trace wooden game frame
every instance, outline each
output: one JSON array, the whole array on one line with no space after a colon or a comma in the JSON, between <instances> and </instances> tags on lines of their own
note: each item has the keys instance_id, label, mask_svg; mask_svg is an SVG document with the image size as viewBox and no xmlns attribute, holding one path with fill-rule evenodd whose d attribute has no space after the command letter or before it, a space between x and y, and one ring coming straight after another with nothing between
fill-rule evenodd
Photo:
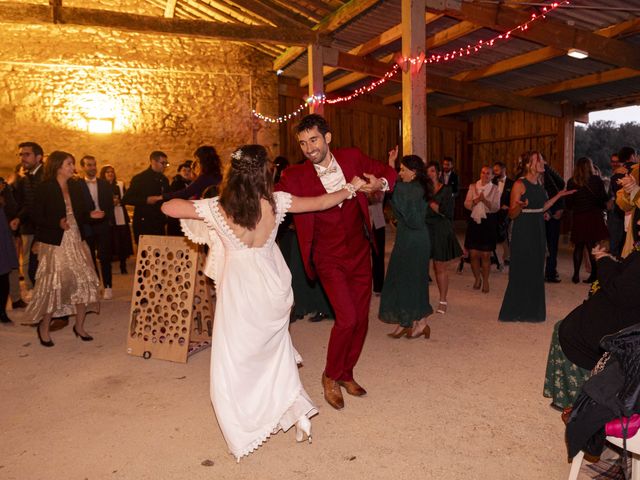
<instances>
[{"instance_id":1,"label":"wooden game frame","mask_svg":"<svg viewBox=\"0 0 640 480\"><path fill-rule=\"evenodd\" d=\"M203 273L205 254L202 248L182 237L142 235L139 240L133 283L131 306L127 336L127 353L145 358L154 358L186 363L189 355L210 346L213 324L215 297L213 284Z\"/></svg>"}]
</instances>

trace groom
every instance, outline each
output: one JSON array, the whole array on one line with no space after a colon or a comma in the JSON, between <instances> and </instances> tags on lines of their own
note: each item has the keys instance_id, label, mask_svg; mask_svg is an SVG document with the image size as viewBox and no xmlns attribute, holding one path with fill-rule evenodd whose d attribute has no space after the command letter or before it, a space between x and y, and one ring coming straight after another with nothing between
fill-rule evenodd
<instances>
[{"instance_id":1,"label":"groom","mask_svg":"<svg viewBox=\"0 0 640 480\"><path fill-rule=\"evenodd\" d=\"M296 129L299 144L307 161L284 170L277 189L299 196L315 196L336 191L357 175L368 180L368 184L359 191L356 197L326 211L298 214L293 216L306 274L312 279L319 278L336 315L329 341L326 364L322 379L325 400L334 408L341 409L345 406L341 387L353 396L362 396L367 393L354 379L353 370L362 350L368 326L368 317L372 284L370 238L373 238L370 225L366 193L394 188L396 171L387 165L365 156L358 148L328 149L332 136L329 126L323 116L312 114L304 117ZM390 158L397 156L397 148L390 152Z\"/></svg>"}]
</instances>

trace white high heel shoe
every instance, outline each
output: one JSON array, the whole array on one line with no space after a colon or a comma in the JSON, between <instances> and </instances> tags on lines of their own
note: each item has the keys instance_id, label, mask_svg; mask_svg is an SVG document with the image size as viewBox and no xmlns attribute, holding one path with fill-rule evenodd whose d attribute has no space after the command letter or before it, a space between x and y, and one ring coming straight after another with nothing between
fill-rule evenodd
<instances>
[{"instance_id":1,"label":"white high heel shoe","mask_svg":"<svg viewBox=\"0 0 640 480\"><path fill-rule=\"evenodd\" d=\"M309 443L312 443L311 428L311 421L305 416L301 416L295 425L296 429L296 442L303 442L305 439L305 434Z\"/></svg>"}]
</instances>

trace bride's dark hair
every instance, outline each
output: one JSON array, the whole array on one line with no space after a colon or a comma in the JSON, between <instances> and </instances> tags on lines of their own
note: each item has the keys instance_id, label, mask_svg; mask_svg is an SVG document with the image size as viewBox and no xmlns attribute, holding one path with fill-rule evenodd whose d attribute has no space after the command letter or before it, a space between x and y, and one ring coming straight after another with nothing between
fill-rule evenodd
<instances>
[{"instance_id":1,"label":"bride's dark hair","mask_svg":"<svg viewBox=\"0 0 640 480\"><path fill-rule=\"evenodd\" d=\"M231 156L231 161L226 170L220 190L219 202L227 215L232 219L234 223L250 230L254 230L261 217L261 199L267 200L275 213L275 202L273 194L273 169L266 150L262 145L245 145L238 148Z\"/></svg>"}]
</instances>

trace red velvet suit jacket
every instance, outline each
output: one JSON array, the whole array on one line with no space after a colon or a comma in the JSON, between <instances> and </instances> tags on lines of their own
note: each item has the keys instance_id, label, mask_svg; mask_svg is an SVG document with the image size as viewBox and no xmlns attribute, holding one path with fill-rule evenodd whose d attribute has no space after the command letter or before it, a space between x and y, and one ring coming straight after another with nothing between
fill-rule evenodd
<instances>
[{"instance_id":1,"label":"red velvet suit jacket","mask_svg":"<svg viewBox=\"0 0 640 480\"><path fill-rule=\"evenodd\" d=\"M372 159L363 154L358 148L344 148L331 151L342 170L347 182L357 175L364 179L363 173L372 174L379 178L383 177L388 181L390 190L394 187L397 175L394 169L383 163ZM284 170L280 181L276 186L276 190L288 192L295 196L305 197L322 195L327 193L312 163L308 160L301 164L291 166ZM316 275L311 262L311 252L313 243L314 221L316 215L322 215L323 212L293 214L293 217L305 270L310 279L314 279ZM368 203L365 193L358 192L356 198L371 238L371 228L368 209ZM323 235L331 235L331 231L325 231ZM354 222L359 220L354 218Z\"/></svg>"}]
</instances>

